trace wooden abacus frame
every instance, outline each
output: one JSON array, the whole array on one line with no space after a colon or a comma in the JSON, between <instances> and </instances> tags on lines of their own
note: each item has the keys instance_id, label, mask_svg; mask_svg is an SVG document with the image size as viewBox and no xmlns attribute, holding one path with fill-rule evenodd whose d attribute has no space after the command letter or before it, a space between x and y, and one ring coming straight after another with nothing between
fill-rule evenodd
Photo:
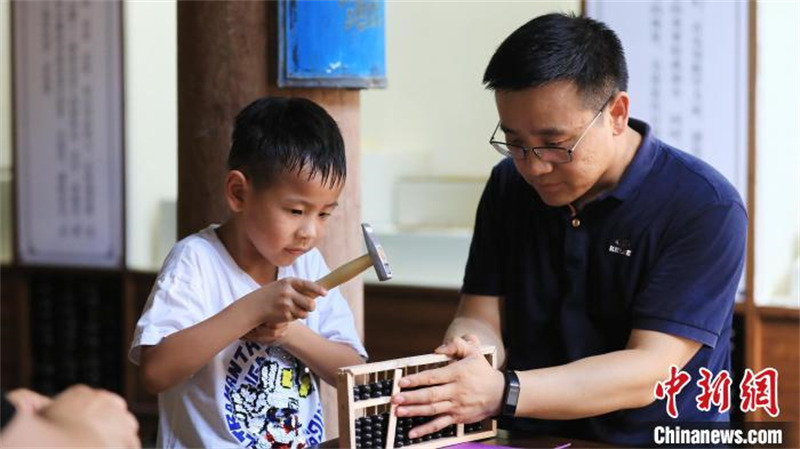
<instances>
[{"instance_id":1,"label":"wooden abacus frame","mask_svg":"<svg viewBox=\"0 0 800 449\"><path fill-rule=\"evenodd\" d=\"M356 418L388 412L388 422L385 449L394 449L395 430L397 424L396 405L391 403L391 397L400 392L399 379L404 376L444 366L454 360L450 357L439 353L417 356L352 366L341 368L338 374L337 385L339 416L340 446L345 447L356 448L355 431ZM433 439L406 446L412 448L437 448L459 443L495 437L497 433L497 422L488 418L480 423L481 427L480 431L465 432L465 424L456 424L456 436ZM391 395L361 400L355 398L353 387L385 379L392 379ZM483 346L481 351L493 368L497 368L496 351L495 346Z\"/></svg>"}]
</instances>

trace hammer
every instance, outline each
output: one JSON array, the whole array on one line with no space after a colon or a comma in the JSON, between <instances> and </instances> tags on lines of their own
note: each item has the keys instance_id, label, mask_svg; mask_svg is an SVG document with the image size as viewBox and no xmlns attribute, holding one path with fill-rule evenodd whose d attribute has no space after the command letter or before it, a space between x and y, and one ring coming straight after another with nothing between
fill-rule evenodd
<instances>
[{"instance_id":1,"label":"hammer","mask_svg":"<svg viewBox=\"0 0 800 449\"><path fill-rule=\"evenodd\" d=\"M392 278L392 273L388 261L381 245L375 237L373 230L370 225L366 223L362 223L362 229L367 249L367 253L343 265L317 281L316 283L328 290L334 288L356 276L373 265L379 280L384 281Z\"/></svg>"}]
</instances>

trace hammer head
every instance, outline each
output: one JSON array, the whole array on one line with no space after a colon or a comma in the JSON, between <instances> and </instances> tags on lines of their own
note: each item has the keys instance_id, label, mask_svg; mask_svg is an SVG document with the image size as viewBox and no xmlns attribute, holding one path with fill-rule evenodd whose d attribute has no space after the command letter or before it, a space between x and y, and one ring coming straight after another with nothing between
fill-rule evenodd
<instances>
[{"instance_id":1,"label":"hammer head","mask_svg":"<svg viewBox=\"0 0 800 449\"><path fill-rule=\"evenodd\" d=\"M366 223L362 223L362 229L368 253L376 272L377 276L380 281L385 281L392 278L392 272L387 258L381 245L376 238L370 225Z\"/></svg>"}]
</instances>

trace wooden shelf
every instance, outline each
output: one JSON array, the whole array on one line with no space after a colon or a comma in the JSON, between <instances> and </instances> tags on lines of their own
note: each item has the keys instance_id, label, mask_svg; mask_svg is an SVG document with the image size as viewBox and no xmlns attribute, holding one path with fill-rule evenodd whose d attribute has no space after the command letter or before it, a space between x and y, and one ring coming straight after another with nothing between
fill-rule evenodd
<instances>
[{"instance_id":1,"label":"wooden shelf","mask_svg":"<svg viewBox=\"0 0 800 449\"><path fill-rule=\"evenodd\" d=\"M758 312L761 317L767 319L800 320L800 309L791 307L769 306L755 306Z\"/></svg>"}]
</instances>

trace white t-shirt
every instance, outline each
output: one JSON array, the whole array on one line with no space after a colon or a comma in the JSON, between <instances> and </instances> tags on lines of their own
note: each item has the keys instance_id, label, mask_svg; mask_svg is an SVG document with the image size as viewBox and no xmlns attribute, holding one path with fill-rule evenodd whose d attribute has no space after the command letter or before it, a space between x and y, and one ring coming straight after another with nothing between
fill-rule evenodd
<instances>
[{"instance_id":1,"label":"white t-shirt","mask_svg":"<svg viewBox=\"0 0 800 449\"><path fill-rule=\"evenodd\" d=\"M300 448L321 443L325 437L323 415L319 391L319 379L291 354L279 347L241 341L237 341L221 351L189 379L159 394L159 447L176 448L270 447L274 444L283 447ZM261 286L238 266L217 236L214 225L177 243L168 255L138 322L129 354L130 361L138 365L141 345L156 345L169 335L207 319ZM366 359L365 350L357 335L351 311L338 289L332 289L326 297L316 299L316 309L303 321L310 329L329 340L348 344ZM278 278L290 277L317 280L329 271L319 251L315 248L297 259L293 265L279 268Z\"/></svg>"}]
</instances>

